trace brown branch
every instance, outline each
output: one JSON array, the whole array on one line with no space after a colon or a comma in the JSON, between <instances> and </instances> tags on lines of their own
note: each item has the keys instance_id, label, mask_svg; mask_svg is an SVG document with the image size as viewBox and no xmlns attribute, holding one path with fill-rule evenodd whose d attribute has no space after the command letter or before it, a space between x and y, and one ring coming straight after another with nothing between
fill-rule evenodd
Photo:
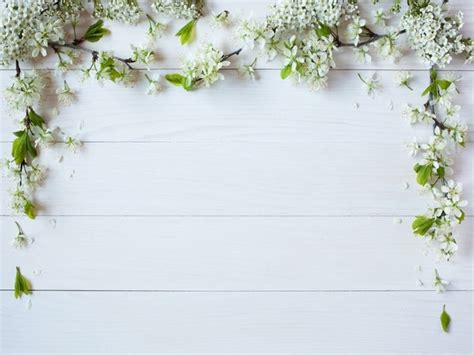
<instances>
[{"instance_id":1,"label":"brown branch","mask_svg":"<svg viewBox=\"0 0 474 355\"><path fill-rule=\"evenodd\" d=\"M93 50L89 48L85 47L79 45L80 42L75 41L72 43L65 43L63 44L55 42L50 42L49 45L52 48L56 51L58 51L60 47L65 48L69 48L75 50L84 52L89 54L92 55L93 60L94 60L98 59L99 53L97 50ZM125 64L130 69L135 69L130 64L135 62L136 61L130 58L123 58L115 56L111 56L115 59Z\"/></svg>"},{"instance_id":2,"label":"brown branch","mask_svg":"<svg viewBox=\"0 0 474 355\"><path fill-rule=\"evenodd\" d=\"M371 31L369 31L369 37L367 40L360 42L357 44L341 42L337 36L336 37L336 46L339 47L353 47L358 48L365 45L378 41L378 40L387 36L387 34L382 34L384 35L377 34ZM406 30L402 30L397 33L397 36L406 32Z\"/></svg>"}]
</instances>

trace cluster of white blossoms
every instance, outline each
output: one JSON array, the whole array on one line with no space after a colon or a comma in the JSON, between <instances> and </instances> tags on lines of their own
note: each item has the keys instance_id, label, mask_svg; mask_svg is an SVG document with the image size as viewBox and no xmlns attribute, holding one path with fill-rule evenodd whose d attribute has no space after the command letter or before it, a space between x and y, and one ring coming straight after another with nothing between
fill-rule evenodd
<instances>
[{"instance_id":1,"label":"cluster of white blossoms","mask_svg":"<svg viewBox=\"0 0 474 355\"><path fill-rule=\"evenodd\" d=\"M321 37L314 33L308 37L300 40L293 36L284 43L282 54L285 58L286 64L280 73L283 79L291 75L298 82L306 82L311 89L317 90L326 86L330 69L335 67L332 53L334 48L333 36Z\"/></svg>"},{"instance_id":2,"label":"cluster of white blossoms","mask_svg":"<svg viewBox=\"0 0 474 355\"><path fill-rule=\"evenodd\" d=\"M460 108L450 102L451 93L456 91L455 83L459 78L439 78L436 72L432 71L430 85L427 89L430 96L424 107L420 109L409 105L404 112L404 116L409 119L412 124L419 123L435 126L433 134L427 142L420 144L415 141L409 145L411 155L420 156L420 160L414 167L417 177L417 181L426 191L430 191L433 197L434 204L425 215L416 217L412 225L414 233L427 239L431 245L436 247L441 257L448 260L455 254L457 247L456 239L454 235L454 228L464 220L464 208L468 203L461 198L462 190L462 185L456 182L450 177L453 173L453 153L457 146L464 146L467 136L467 125L458 119L457 114Z\"/></svg>"},{"instance_id":3,"label":"cluster of white blossoms","mask_svg":"<svg viewBox=\"0 0 474 355\"><path fill-rule=\"evenodd\" d=\"M135 79L135 75L127 64L117 59L112 52L105 51L101 51L93 61L90 67L82 70L83 78L85 80L91 77L92 73L94 74L96 80L102 83L105 81L111 81L115 83L121 83L125 85L129 85L133 83Z\"/></svg>"},{"instance_id":4,"label":"cluster of white blossoms","mask_svg":"<svg viewBox=\"0 0 474 355\"><path fill-rule=\"evenodd\" d=\"M217 49L211 44L207 44L200 47L193 59L189 59L184 62L182 73L185 79L185 86L189 87L189 88L201 85L208 87L219 80L223 80L224 76L219 71L224 67L230 65L229 61L223 59L224 55L223 52Z\"/></svg>"},{"instance_id":5,"label":"cluster of white blossoms","mask_svg":"<svg viewBox=\"0 0 474 355\"><path fill-rule=\"evenodd\" d=\"M15 78L10 86L6 88L5 97L10 107L19 111L24 111L27 107L32 106L40 100L42 91L45 85L46 78L41 72L35 71L28 73L22 72L17 76Z\"/></svg>"},{"instance_id":6,"label":"cluster of white blossoms","mask_svg":"<svg viewBox=\"0 0 474 355\"><path fill-rule=\"evenodd\" d=\"M53 0L27 0L23 1L13 0L6 0L0 19L0 64L5 65L16 60L20 60L38 56L40 54L44 56L47 52L48 44L51 41L56 42L61 41L64 37L64 21L68 19L74 4L81 4L71 0L66 2L66 8L58 7Z\"/></svg>"},{"instance_id":7,"label":"cluster of white blossoms","mask_svg":"<svg viewBox=\"0 0 474 355\"><path fill-rule=\"evenodd\" d=\"M293 31L299 32L314 28L321 24L331 27L337 25L342 13L342 3L337 0L303 0L299 1L289 0L283 0L273 5L271 9L271 15L267 17L267 26L273 30L282 32Z\"/></svg>"},{"instance_id":8,"label":"cluster of white blossoms","mask_svg":"<svg viewBox=\"0 0 474 355\"><path fill-rule=\"evenodd\" d=\"M196 19L202 16L202 10L204 6L204 0L153 0L152 7L156 12L164 14L168 16L180 19Z\"/></svg>"},{"instance_id":9,"label":"cluster of white blossoms","mask_svg":"<svg viewBox=\"0 0 474 355\"><path fill-rule=\"evenodd\" d=\"M134 24L138 22L142 13L137 0L108 0L106 6L104 6L101 0L94 0L94 9L93 16L100 18L107 18L111 20L121 22L127 24Z\"/></svg>"},{"instance_id":10,"label":"cluster of white blossoms","mask_svg":"<svg viewBox=\"0 0 474 355\"><path fill-rule=\"evenodd\" d=\"M463 26L463 17L461 12L454 15L449 15L442 4L429 3L423 7L415 6L404 15L401 22L401 28L407 31L410 46L424 61L430 65L438 65L442 67L451 62L453 54L457 54L466 53L467 62L473 60L473 47L471 39L464 38L461 33L461 29Z\"/></svg>"}]
</instances>

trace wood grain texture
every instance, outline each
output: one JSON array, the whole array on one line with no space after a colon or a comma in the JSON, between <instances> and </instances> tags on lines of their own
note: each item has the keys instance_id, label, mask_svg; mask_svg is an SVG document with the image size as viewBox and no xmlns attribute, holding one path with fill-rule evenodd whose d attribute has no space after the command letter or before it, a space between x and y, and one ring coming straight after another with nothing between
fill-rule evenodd
<instances>
[{"instance_id":1,"label":"wood grain texture","mask_svg":"<svg viewBox=\"0 0 474 355\"><path fill-rule=\"evenodd\" d=\"M48 184L37 192L38 201L45 205L39 214L54 215L413 215L425 212L429 199L419 195L412 170L413 161L408 157L404 147L397 144L364 144L304 142L291 144L279 143L219 143L119 143L111 144L93 143L84 145L82 154L69 153L63 161L48 167ZM469 143L458 159L456 178L465 183L465 199L472 199L472 168L470 164L473 151L473 145ZM42 154L43 161L54 162L60 152L50 149ZM2 202L3 215L10 214L9 201L5 198ZM404 184L407 180L413 188L405 190ZM469 216L472 212L472 205L465 209ZM6 152L11 145L4 143L2 147Z\"/></svg>"},{"instance_id":2,"label":"wood grain texture","mask_svg":"<svg viewBox=\"0 0 474 355\"><path fill-rule=\"evenodd\" d=\"M418 292L296 293L246 293L141 293L39 292L35 295L31 310L25 310L23 304L2 292L3 349L5 353L24 352L62 353L66 352L89 353L293 353L387 353L472 354L472 314L465 309L472 301L472 292L454 292L440 296L430 292ZM449 305L448 309L454 320L449 334L441 334L439 316L444 303Z\"/></svg>"},{"instance_id":3,"label":"wood grain texture","mask_svg":"<svg viewBox=\"0 0 474 355\"><path fill-rule=\"evenodd\" d=\"M433 254L423 255L423 241L411 235L410 222L414 215L424 212L430 199L419 195L412 171L413 162L403 146L416 135L422 142L430 133L430 127L412 127L399 116L405 102L420 105L425 100L418 95L427 85L428 71L413 55L403 56L398 64L377 58L365 65L354 62L350 47L336 52L337 69L330 73L329 88L318 93L279 79L281 63L258 61L258 81L243 81L232 68L253 61L253 54L244 51L224 73L226 79L211 88L190 93L167 86L157 98L144 95L144 82L133 88L79 82L77 69L65 76L77 93L77 101L54 117L49 110L55 103L55 90L64 77L53 77L40 108L51 124L86 142L78 154L68 153L62 143L40 153L48 169L46 184L37 193L42 213L34 222L11 214L8 204L9 180L2 177L0 223L0 353L317 353L472 354L473 348L473 178L474 136L471 129L467 146L457 157L455 178L464 184L468 218L458 230L460 251L452 264L437 263ZM151 69L162 74L179 69L179 61L203 42L212 41L226 52L236 49L232 31L212 31L207 17L199 21L197 42L182 48L174 34L183 21L172 22L164 38L156 42L158 60ZM474 67L456 59L443 71L456 70L464 76L456 102L462 106L461 115L469 125L474 125ZM117 55L128 56L130 44L145 36L145 25L132 27L107 22L113 34L96 45L98 49L114 49ZM226 9L239 19L253 10L256 18L263 18L273 0L208 1L208 12ZM32 281L35 289L30 310L26 310L26 300L15 301L12 294L14 269L17 264ZM7 110L0 99L0 157L9 156L16 115ZM372 100L363 92L357 73L368 75L376 70L384 89ZM16 233L14 221L18 220L35 243L25 250L12 249L9 242ZM465 13L465 34L474 35L474 2L465 0L450 4ZM410 69L415 74L412 91L394 86L397 70ZM439 295L432 292L433 268L450 281L449 292ZM444 303L453 319L450 334L442 334L438 318ZM10 84L13 69L0 69L0 90ZM55 60L51 55L41 68L52 68ZM374 8L362 0L364 11ZM31 63L22 63L23 68L31 68Z\"/></svg>"},{"instance_id":4,"label":"wood grain texture","mask_svg":"<svg viewBox=\"0 0 474 355\"><path fill-rule=\"evenodd\" d=\"M459 253L450 265L436 263L436 252L423 256L423 242L411 234L410 225L412 217L402 217L403 224L395 223L392 217L122 217L54 217L55 225L50 224L53 218L42 217L37 221L20 220L24 229L35 241L28 250L17 250L9 246L10 238L2 238L2 266L7 273L0 281L0 288L9 289L13 286L14 265L19 264L27 275L34 275L34 270L43 270L42 274L33 278L35 289L92 290L318 290L433 290L434 268L438 267L442 276L451 281L450 290L472 290L472 252L474 247L470 233L473 229L473 218L468 218L459 230ZM7 235L15 235L14 218L4 218L0 228ZM417 279L423 282L423 287L418 285ZM418 264L422 271L415 270Z\"/></svg>"},{"instance_id":5,"label":"wood grain texture","mask_svg":"<svg viewBox=\"0 0 474 355\"><path fill-rule=\"evenodd\" d=\"M429 76L428 71L414 72L413 91L396 86L396 71L377 71L382 88L374 100L367 96L357 75L358 70L330 72L329 88L313 93L304 85L297 86L288 81L281 81L278 71L258 71L258 81L241 80L234 70L224 72L226 79L210 88L187 93L178 88L166 86L164 91L156 97L144 96L144 82L133 89L111 84L101 86L93 81L81 83L75 73L67 76L68 83L76 90L77 101L71 107L61 108L58 116L51 115L49 108L57 105L55 90L57 85L62 85L62 78L55 77L41 108L52 127L59 126L68 134L76 135L84 141L192 142L196 141L287 142L315 141L320 142L351 142L361 144L368 142L396 143L401 146L416 135L420 141L431 133L430 127L425 125L412 126L400 115L407 103L420 106L427 100L419 95L428 84ZM462 104L460 115L468 124L474 125L474 100L467 99L474 91L474 72L457 72L464 75L459 85L460 95L455 96L455 103ZM17 125L15 120L22 115L5 110L0 133L0 141L11 141ZM2 89L10 85L13 72L0 72L0 85ZM470 142L474 135L470 132Z\"/></svg>"}]
</instances>

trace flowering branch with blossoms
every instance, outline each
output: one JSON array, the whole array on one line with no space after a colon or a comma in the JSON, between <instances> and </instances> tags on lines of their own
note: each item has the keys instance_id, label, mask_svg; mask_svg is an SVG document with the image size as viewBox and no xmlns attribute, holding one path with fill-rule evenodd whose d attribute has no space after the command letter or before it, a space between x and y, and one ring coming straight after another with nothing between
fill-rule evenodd
<instances>
[{"instance_id":1,"label":"flowering branch with blossoms","mask_svg":"<svg viewBox=\"0 0 474 355\"><path fill-rule=\"evenodd\" d=\"M452 179L453 151L465 145L468 127L457 118L458 106L452 104L451 97L457 92L456 83L460 77L443 76L434 68L448 65L455 55L464 55L468 63L474 58L473 41L461 33L463 22L462 13L450 15L446 1L424 0L407 0L405 8L400 0L394 0L389 10L377 9L374 13L374 29L360 13L357 0L282 0L271 7L269 15L263 20L246 19L237 24L236 33L242 44L236 50L226 54L211 43L202 45L195 54L184 61L181 73L166 74L166 81L187 91L210 86L223 79L222 69L230 65L230 60L244 51L252 53L255 60L238 68L240 74L254 80L257 60L281 60L280 76L284 80L290 78L315 90L327 87L329 71L336 67L337 52L348 47L352 48L355 59L363 63L369 63L373 54L395 60L402 55L398 39L405 35L411 50L431 68L429 85L423 93L428 99L423 107L408 106L403 115L412 122L433 125L433 135L427 143L410 145L413 155L421 155L421 159L414 167L418 183L432 194L435 205L426 213L416 217L412 225L414 233L436 244L441 255L448 261L458 249L454 229L465 217L463 207L467 204L461 198L462 187ZM60 140L74 151L81 143L59 130L50 128L39 104L47 84L47 76L37 71L25 72L21 70L21 61L53 53L57 56L56 69L64 73L78 62L81 54L89 55L91 63L82 69L82 77L128 85L141 77L148 82L147 94L158 95L162 86L160 76L135 70L135 64L149 66L155 59L153 46L156 38L162 35L167 27L141 8L137 0L93 0L92 6L81 0L6 0L0 24L0 60L3 65L15 64L16 74L6 92L7 101L12 109L21 113L18 130L14 132L11 156L4 165L16 184L12 196L12 208L16 212L35 219L39 208L33 194L45 176L45 169L36 162L40 149ZM98 42L111 32L104 27L104 19L131 24L144 20L148 22L145 45L132 45L131 55L125 58L114 55L112 50L99 51L88 47L88 43ZM152 10L156 13L187 21L176 34L183 45L191 42L195 36L197 22L204 12L204 0L150 0ZM74 92L65 80L63 86L56 90L59 103L67 105L75 99ZM379 86L378 77L358 75L368 93L373 96ZM213 14L213 27L227 27L231 23L229 10ZM17 297L30 292L28 282L17 268ZM411 73L401 72L397 84L410 90ZM14 244L22 248L27 245L24 232L18 224L19 233ZM77 28L81 21L89 24L86 31L79 36ZM401 18L397 26L386 26L397 15ZM435 286L446 284L436 271Z\"/></svg>"}]
</instances>

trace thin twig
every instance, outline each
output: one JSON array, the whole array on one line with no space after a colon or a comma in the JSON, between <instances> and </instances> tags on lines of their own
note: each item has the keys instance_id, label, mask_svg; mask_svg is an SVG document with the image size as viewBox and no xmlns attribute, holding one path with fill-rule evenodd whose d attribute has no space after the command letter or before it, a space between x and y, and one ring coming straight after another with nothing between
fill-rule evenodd
<instances>
[{"instance_id":1,"label":"thin twig","mask_svg":"<svg viewBox=\"0 0 474 355\"><path fill-rule=\"evenodd\" d=\"M235 55L239 55L242 50L242 48L239 48L239 49L227 54L222 56L221 58L221 62L224 61L225 61L231 57Z\"/></svg>"},{"instance_id":2,"label":"thin twig","mask_svg":"<svg viewBox=\"0 0 474 355\"><path fill-rule=\"evenodd\" d=\"M362 46L367 45L387 36L389 36L386 34L382 35L374 33L371 30L369 39L366 40L358 43L357 45L352 43L347 43L341 42L337 37L336 40L336 46L339 47L353 47L358 48ZM406 32L406 30L401 30L396 34L397 36Z\"/></svg>"},{"instance_id":3,"label":"thin twig","mask_svg":"<svg viewBox=\"0 0 474 355\"><path fill-rule=\"evenodd\" d=\"M94 60L98 59L99 53L99 52L86 47L84 47L74 43L65 43L63 44L55 42L50 42L49 45L51 47L55 50L58 50L58 48L69 48L71 49L80 51L91 54ZM130 58L123 58L115 56L111 56L115 59L125 64L130 69L135 69L130 64L135 62L136 61Z\"/></svg>"},{"instance_id":4,"label":"thin twig","mask_svg":"<svg viewBox=\"0 0 474 355\"><path fill-rule=\"evenodd\" d=\"M19 61L17 60L15 60L16 74L17 79L20 75L21 73L20 64L19 66Z\"/></svg>"}]
</instances>

